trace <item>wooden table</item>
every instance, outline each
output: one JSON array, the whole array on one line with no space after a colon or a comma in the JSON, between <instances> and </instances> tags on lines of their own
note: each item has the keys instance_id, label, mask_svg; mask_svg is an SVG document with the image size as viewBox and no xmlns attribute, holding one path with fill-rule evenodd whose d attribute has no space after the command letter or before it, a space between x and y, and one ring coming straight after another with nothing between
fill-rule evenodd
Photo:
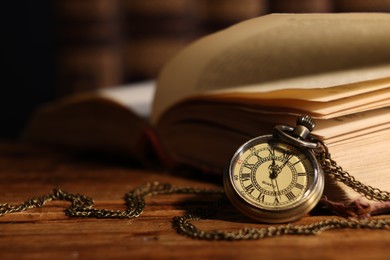
<instances>
[{"instance_id":1,"label":"wooden table","mask_svg":"<svg viewBox=\"0 0 390 260\"><path fill-rule=\"evenodd\" d=\"M108 219L72 218L65 216L63 212L70 203L61 201L52 201L41 208L33 209L20 213L14 213L0 217L0 259L11 258L23 259L62 258L72 259L85 258L138 258L159 259L175 258L188 259L192 258L211 259L220 258L263 259L389 259L390 251L390 230L333 230L324 232L316 236L284 236L253 241L205 241L191 239L178 234L171 228L172 218L183 214L188 210L200 207L216 198L197 195L159 195L148 198L145 210L139 218L131 219ZM155 181L168 182L178 186L190 186L214 188L220 188L218 184L195 178L182 177L164 172L138 169L125 162L80 157L76 155L61 153L44 148L4 142L0 146L0 203L17 204L28 198L39 196L50 192L55 186L72 193L80 193L93 198L97 208L124 209L123 198L125 193L146 182ZM224 211L211 219L193 223L205 230L220 229L233 230L248 226L259 227L263 225L252 222L229 206ZM306 217L297 223L306 224L329 218L329 216L316 215Z\"/></svg>"}]
</instances>

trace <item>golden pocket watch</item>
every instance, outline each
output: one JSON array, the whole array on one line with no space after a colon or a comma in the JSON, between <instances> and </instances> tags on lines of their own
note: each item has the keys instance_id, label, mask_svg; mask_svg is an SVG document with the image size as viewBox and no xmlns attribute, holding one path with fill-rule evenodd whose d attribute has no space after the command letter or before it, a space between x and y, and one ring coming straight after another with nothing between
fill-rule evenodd
<instances>
[{"instance_id":1,"label":"golden pocket watch","mask_svg":"<svg viewBox=\"0 0 390 260\"><path fill-rule=\"evenodd\" d=\"M275 126L275 134L260 136L250 140L241 146L234 154L224 174L224 186L227 196L233 205L244 214L258 221L269 223L276 223L289 222L300 218L314 208L320 199L324 188L324 175L312 150L317 148L318 144L312 141L310 133L315 125L313 119L308 116L300 116L295 128L281 125Z\"/></svg>"}]
</instances>

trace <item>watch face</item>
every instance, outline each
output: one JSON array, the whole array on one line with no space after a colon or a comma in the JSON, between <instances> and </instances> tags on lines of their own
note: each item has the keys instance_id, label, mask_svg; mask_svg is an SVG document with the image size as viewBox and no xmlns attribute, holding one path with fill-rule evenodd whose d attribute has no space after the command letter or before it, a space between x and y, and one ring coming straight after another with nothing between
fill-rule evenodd
<instances>
[{"instance_id":1,"label":"watch face","mask_svg":"<svg viewBox=\"0 0 390 260\"><path fill-rule=\"evenodd\" d=\"M271 212L284 211L288 213L290 209L292 215L298 213L293 210L300 205L310 203L308 200L313 192L318 193L318 189L314 186L317 182L318 170L316 166L315 158L306 150L278 140L270 136L265 136L253 139L242 146L234 155L230 163L228 171L228 176L224 179L230 184L227 190L228 196L234 200L233 204L240 203L239 208L245 207L245 204L249 204L252 208L256 208L263 210Z\"/></svg>"}]
</instances>

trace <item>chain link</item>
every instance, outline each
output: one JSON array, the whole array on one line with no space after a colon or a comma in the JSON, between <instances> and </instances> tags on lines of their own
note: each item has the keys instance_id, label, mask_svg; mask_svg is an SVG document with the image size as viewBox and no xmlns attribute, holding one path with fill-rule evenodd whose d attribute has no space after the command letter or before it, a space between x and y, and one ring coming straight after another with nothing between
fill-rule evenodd
<instances>
[{"instance_id":1,"label":"chain link","mask_svg":"<svg viewBox=\"0 0 390 260\"><path fill-rule=\"evenodd\" d=\"M11 213L24 211L29 209L41 207L49 201L58 200L67 201L71 202L71 205L65 209L65 215L73 217L113 218L132 218L139 217L142 213L146 205L145 198L152 195L171 194L223 194L223 191L218 189L206 189L187 187L175 187L167 183L151 182L143 185L126 194L124 199L126 207L125 211L116 210L98 209L94 208L94 204L93 199L83 195L68 193L59 189L54 189L52 193L36 198L29 199L18 205L0 204L0 216Z\"/></svg>"},{"instance_id":2,"label":"chain link","mask_svg":"<svg viewBox=\"0 0 390 260\"><path fill-rule=\"evenodd\" d=\"M193 221L205 219L218 212L229 203L222 189L206 189L190 187L175 187L170 184L156 182L152 182L141 186L125 194L125 202L126 208L124 211L103 209L95 209L93 199L83 195L67 193L59 189L55 189L49 194L27 200L18 205L0 204L0 216L11 213L24 211L30 209L44 206L47 202L55 200L67 201L71 203L69 207L65 209L65 215L72 217L115 218L135 218L141 215L146 205L145 199L149 196L167 194L186 194L221 195L221 198L214 203L205 208L196 210L173 218L172 225L176 232L182 235L196 239L213 240L251 240L284 235L314 235L326 230L333 229L352 228L381 229L389 228L390 224L390 218L376 219L329 219L306 225L297 225L289 224L277 226L268 226L261 228L252 228L248 227L233 231L216 230L210 231L204 231L199 229L191 223ZM357 180L334 161L325 143L309 135L308 142L299 141L298 145L308 148L314 143L313 150L325 174L332 175L337 180L345 184L366 197L371 200L384 201L390 201L390 192L385 191L365 185ZM314 123L310 117L301 117L296 125L305 126L310 131L314 127ZM283 132L285 127L282 127L280 132L282 137L286 136L290 139L296 140ZM303 137L303 132L299 136Z\"/></svg>"},{"instance_id":3,"label":"chain link","mask_svg":"<svg viewBox=\"0 0 390 260\"><path fill-rule=\"evenodd\" d=\"M167 194L186 194L221 195L221 198L206 208L196 210L181 216L174 217L171 224L178 234L196 239L211 240L252 240L283 235L313 235L329 229L353 228L384 229L390 226L390 218L365 220L349 219L330 219L306 225L294 225L290 224L278 226L270 226L262 228L244 228L233 232L220 230L206 231L201 230L192 224L193 221L205 219L216 213L229 203L222 189L207 189L188 187L175 187L170 184L166 184L157 182L152 182L141 186L128 193L125 194L125 198L126 210L122 211L116 210L98 209L94 208L94 203L92 199L84 195L68 193L56 188L52 193L36 198L30 199L18 205L14 205L4 204L0 205L0 216L15 212L20 212L30 209L44 206L44 204L50 201L57 200L69 201L72 205L65 209L65 214L72 217L114 218L135 218L141 215L146 205L145 198L149 196Z\"/></svg>"},{"instance_id":4,"label":"chain link","mask_svg":"<svg viewBox=\"0 0 390 260\"><path fill-rule=\"evenodd\" d=\"M198 215L189 213L183 216L173 218L173 226L177 233L194 239L211 240L254 240L284 235L316 235L323 231L333 229L343 229L347 228L352 229L362 228L369 229L384 229L389 227L390 223L390 218L378 219L360 219L360 220L351 218L347 219L329 219L306 225L297 225L289 224L277 226L270 226L261 228L247 227L234 231L229 231L215 230L207 232L199 229L190 222L192 221L200 219Z\"/></svg>"},{"instance_id":5,"label":"chain link","mask_svg":"<svg viewBox=\"0 0 390 260\"><path fill-rule=\"evenodd\" d=\"M351 175L335 162L331 157L331 155L326 145L323 141L317 140L319 147L315 152L318 160L322 168L325 173L333 176L337 180L352 188L355 191L361 194L370 200L385 201L390 201L390 192L380 190L380 189L372 187L373 186L366 185L355 179L355 177Z\"/></svg>"}]
</instances>

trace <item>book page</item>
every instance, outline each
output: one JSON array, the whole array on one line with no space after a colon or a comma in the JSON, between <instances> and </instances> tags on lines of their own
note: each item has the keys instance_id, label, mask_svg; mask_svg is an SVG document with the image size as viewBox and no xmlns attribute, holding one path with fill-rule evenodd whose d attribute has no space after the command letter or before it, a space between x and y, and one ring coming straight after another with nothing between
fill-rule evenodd
<instances>
[{"instance_id":1,"label":"book page","mask_svg":"<svg viewBox=\"0 0 390 260\"><path fill-rule=\"evenodd\" d=\"M300 114L308 114L319 119L328 119L367 111L390 106L390 87L386 84L372 84L378 80L367 82L362 82L347 85L321 89L297 89L273 91L264 93L254 93L242 92L221 94L203 95L191 98L188 100L199 102L224 102L228 104L234 104L245 107L249 107L269 113ZM389 79L385 79L378 82L386 83Z\"/></svg>"},{"instance_id":2,"label":"book page","mask_svg":"<svg viewBox=\"0 0 390 260\"><path fill-rule=\"evenodd\" d=\"M342 85L381 78L390 77L390 34L384 32L390 31L390 14L372 13L368 14L356 13L352 14L341 13L337 14L276 14L264 16L243 22L199 40L183 50L163 68L159 78L152 113L152 122L156 123L160 115L171 106L179 101L192 96L206 93L210 91L236 89L244 86L254 88L258 92L296 88L321 88Z\"/></svg>"},{"instance_id":3,"label":"book page","mask_svg":"<svg viewBox=\"0 0 390 260\"><path fill-rule=\"evenodd\" d=\"M210 95L195 97L191 100L209 100L222 101L230 103L235 103L261 107L270 112L274 110L283 111L287 112L293 110L298 110L304 113L309 113L317 117L326 118L341 116L348 114L356 113L383 107L390 106L390 87L357 95L347 96L342 98L326 101L314 101L303 97L298 97L293 95L289 96L282 94L280 98L276 94L268 95L263 95L256 93L249 94L247 93L234 93L222 95ZM306 90L309 97L312 91ZM270 99L269 96L275 97Z\"/></svg>"},{"instance_id":4,"label":"book page","mask_svg":"<svg viewBox=\"0 0 390 260\"><path fill-rule=\"evenodd\" d=\"M150 117L151 111L151 106L155 90L155 81L151 80L149 81L144 81L111 88L104 89L100 89L97 93L103 96L107 97L125 106L131 110L136 114L145 119Z\"/></svg>"},{"instance_id":5,"label":"book page","mask_svg":"<svg viewBox=\"0 0 390 260\"><path fill-rule=\"evenodd\" d=\"M250 87L246 87L231 89L224 89L220 91L213 91L202 95L207 98L240 100L241 99L292 99L309 101L324 102L332 101L340 99L372 92L374 91L386 89L389 91L390 85L390 78L384 78L382 79L372 80L325 88L314 88L308 89L304 88L273 90L267 92L263 90L268 88ZM258 92L263 91L265 92Z\"/></svg>"},{"instance_id":6,"label":"book page","mask_svg":"<svg viewBox=\"0 0 390 260\"><path fill-rule=\"evenodd\" d=\"M390 135L390 127L376 132L371 132L358 136L353 136L341 142L333 143L328 143L329 148L332 155L332 159L336 161L343 169L347 171L357 180L367 185L384 190L389 190L390 185L390 181L388 169L390 158L390 153L388 152L389 142L385 137ZM329 192L325 190L324 192L328 197L330 199L349 201L352 199L357 199L369 203L373 203L355 191L339 182L332 182L330 178L326 185L327 186L332 187L336 184L343 192L337 192L337 189ZM343 195L340 199L337 197Z\"/></svg>"},{"instance_id":7,"label":"book page","mask_svg":"<svg viewBox=\"0 0 390 260\"><path fill-rule=\"evenodd\" d=\"M323 137L327 137L328 141L335 137L340 137L344 140L349 138L345 136L351 133L355 136L357 131L361 131L366 130L370 131L371 127L379 126L381 130L385 128L390 128L390 119L389 117L390 107L383 108L371 111L360 113L350 115L326 120L316 120L317 125L314 131L315 134Z\"/></svg>"}]
</instances>

